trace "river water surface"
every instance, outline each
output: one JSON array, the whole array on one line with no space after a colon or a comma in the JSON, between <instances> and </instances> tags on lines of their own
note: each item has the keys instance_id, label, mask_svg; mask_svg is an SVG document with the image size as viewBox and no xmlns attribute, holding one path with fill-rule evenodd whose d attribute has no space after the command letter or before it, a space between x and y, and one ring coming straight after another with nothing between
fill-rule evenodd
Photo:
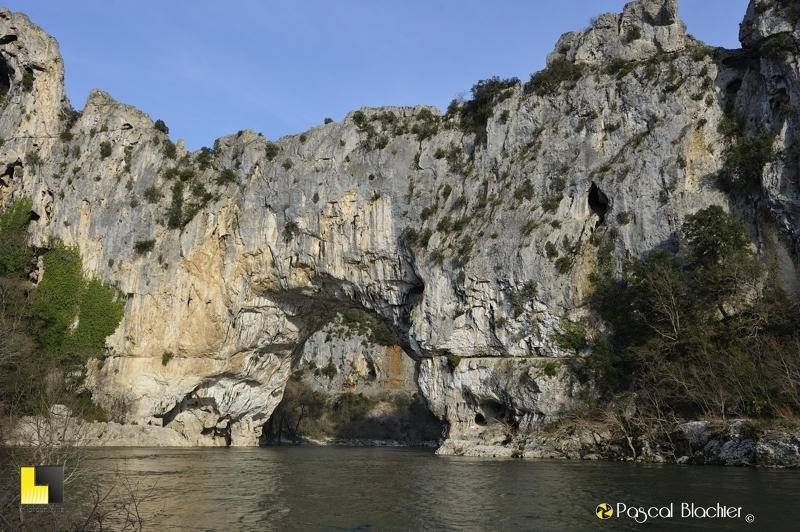
<instances>
[{"instance_id":1,"label":"river water surface","mask_svg":"<svg viewBox=\"0 0 800 532\"><path fill-rule=\"evenodd\" d=\"M154 489L155 498L146 502L143 510L150 520L149 529L160 531L385 531L487 531L722 530L777 531L800 530L800 471L702 466L654 465L589 461L554 461L436 457L431 450L397 448L303 447L229 449L100 449L91 451L84 465L99 476L99 484L109 483L118 470ZM639 525L626 516L601 520L594 514L599 503L658 509L672 505L673 518L651 518ZM681 518L682 502L703 507L720 505L741 508L740 518Z\"/></svg>"}]
</instances>

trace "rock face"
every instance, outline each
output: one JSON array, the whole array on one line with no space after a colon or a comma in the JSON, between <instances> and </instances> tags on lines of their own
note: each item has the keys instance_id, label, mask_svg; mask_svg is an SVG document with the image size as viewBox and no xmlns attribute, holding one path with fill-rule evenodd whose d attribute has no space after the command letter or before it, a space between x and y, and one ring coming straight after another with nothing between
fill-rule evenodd
<instances>
[{"instance_id":1,"label":"rock face","mask_svg":"<svg viewBox=\"0 0 800 532\"><path fill-rule=\"evenodd\" d=\"M300 360L295 366L304 380L316 391L331 395L341 392L363 393L368 396L380 396L386 393L410 396L418 391L415 378L416 366L414 360L407 356L399 345L384 346L373 343L370 339L331 322L309 338L304 345Z\"/></svg>"},{"instance_id":2,"label":"rock face","mask_svg":"<svg viewBox=\"0 0 800 532\"><path fill-rule=\"evenodd\" d=\"M460 130L457 118L431 107L362 109L348 117L272 143L250 130L218 139L213 152L187 154L180 141L175 147L147 115L95 89L68 136L62 62L55 41L21 15L0 10L0 85L9 87L0 119L0 209L22 195L34 201L29 243L43 248L57 239L80 249L87 274L116 286L126 303L124 320L107 342L107 356L90 364L87 386L115 419L131 424L165 426L195 445L254 445L291 372L331 350L319 332L338 312L362 308L384 319L409 359L401 364L402 386L408 386L412 363L420 394L432 412L448 422L450 439L497 446L507 437L498 427L535 428L568 413L593 394L591 381L580 382L568 366L592 352L556 341L568 318L583 318L600 247L620 258L640 256L657 247L679 248L678 230L685 216L714 203L736 212L746 222L763 258L778 267L787 288L796 284L798 192L792 162L771 161L759 177L762 195L734 201L715 184L724 163L725 139L718 129L728 107L745 116L750 134L766 127L776 132L775 148L786 149L796 138L800 92L796 53L782 58L758 56L761 36L797 31L785 10L748 8L742 51L714 51L685 35L675 0L641 0L627 4L622 15L602 15L585 32L564 34L550 57L584 65L579 80L542 95L516 85L494 103L484 138ZM349 375L363 374L360 358L341 362ZM771 215L755 216L766 205Z\"/></svg>"},{"instance_id":3,"label":"rock face","mask_svg":"<svg viewBox=\"0 0 800 532\"><path fill-rule=\"evenodd\" d=\"M678 19L677 0L640 0L626 4L621 15L605 14L593 19L591 26L588 30L579 33L573 32L566 33L559 39L554 52L548 55L548 64L559 57L564 57L572 62L587 64L600 64L615 60L635 61L647 59L659 52L678 52L685 49L690 38L685 37L686 25Z\"/></svg>"}]
</instances>

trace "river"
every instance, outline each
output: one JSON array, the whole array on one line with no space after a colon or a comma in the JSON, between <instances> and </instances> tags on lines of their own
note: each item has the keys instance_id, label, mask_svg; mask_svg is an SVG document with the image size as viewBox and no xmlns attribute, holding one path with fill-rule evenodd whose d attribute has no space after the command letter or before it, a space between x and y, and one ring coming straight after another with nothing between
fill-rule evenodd
<instances>
[{"instance_id":1,"label":"river","mask_svg":"<svg viewBox=\"0 0 800 532\"><path fill-rule=\"evenodd\" d=\"M97 476L99 485L111 483L118 470L145 487L153 487L153 498L144 503L142 510L150 521L148 529L160 531L256 530L275 531L504 531L651 530L716 530L784 531L800 529L800 471L702 466L658 465L610 462L492 459L435 456L429 449L290 446L265 448L223 449L108 448L90 451L83 465ZM705 509L711 507L710 514L719 513L718 504L739 517L711 518L683 517L684 503ZM626 513L601 520L594 514L600 502ZM641 525L647 511L663 517L649 517Z\"/></svg>"}]
</instances>

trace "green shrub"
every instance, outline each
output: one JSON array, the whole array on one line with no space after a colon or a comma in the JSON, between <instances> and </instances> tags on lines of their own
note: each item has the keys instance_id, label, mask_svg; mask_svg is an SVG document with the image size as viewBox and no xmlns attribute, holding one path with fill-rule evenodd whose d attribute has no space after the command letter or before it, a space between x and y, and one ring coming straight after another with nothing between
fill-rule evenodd
<instances>
[{"instance_id":1,"label":"green shrub","mask_svg":"<svg viewBox=\"0 0 800 532\"><path fill-rule=\"evenodd\" d=\"M236 174L230 169L223 169L217 176L215 181L217 185L222 186L232 183L236 183Z\"/></svg>"},{"instance_id":2,"label":"green shrub","mask_svg":"<svg viewBox=\"0 0 800 532\"><path fill-rule=\"evenodd\" d=\"M447 184L443 187L442 194L444 200L447 200L451 194L452 193L452 189L451 185Z\"/></svg>"},{"instance_id":3,"label":"green shrub","mask_svg":"<svg viewBox=\"0 0 800 532\"><path fill-rule=\"evenodd\" d=\"M474 246L474 242L471 236L467 235L462 239L460 244L453 259L453 264L457 267L463 267L469 262Z\"/></svg>"},{"instance_id":4,"label":"green shrub","mask_svg":"<svg viewBox=\"0 0 800 532\"><path fill-rule=\"evenodd\" d=\"M545 245L546 256L551 260L559 256L559 253L556 247L553 243L548 241Z\"/></svg>"},{"instance_id":5,"label":"green shrub","mask_svg":"<svg viewBox=\"0 0 800 532\"><path fill-rule=\"evenodd\" d=\"M134 249L136 250L137 254L144 254L153 250L155 245L155 240L137 240L134 245Z\"/></svg>"},{"instance_id":6,"label":"green shrub","mask_svg":"<svg viewBox=\"0 0 800 532\"><path fill-rule=\"evenodd\" d=\"M577 353L589 345L586 336L586 328L582 323L574 322L564 318L561 322L562 333L554 332L550 339L559 348L567 350L571 350Z\"/></svg>"},{"instance_id":7,"label":"green shrub","mask_svg":"<svg viewBox=\"0 0 800 532\"><path fill-rule=\"evenodd\" d=\"M207 169L211 167L214 155L214 152L210 149L204 146L200 150L198 154L195 159L201 171Z\"/></svg>"},{"instance_id":8,"label":"green shrub","mask_svg":"<svg viewBox=\"0 0 800 532\"><path fill-rule=\"evenodd\" d=\"M293 221L287 221L284 226L284 241L288 243L292 241L297 233L299 233L299 227L297 223Z\"/></svg>"},{"instance_id":9,"label":"green shrub","mask_svg":"<svg viewBox=\"0 0 800 532\"><path fill-rule=\"evenodd\" d=\"M287 158L283 163L282 166L284 169L288 171L289 170L293 167L293 163L291 159Z\"/></svg>"},{"instance_id":10,"label":"green shrub","mask_svg":"<svg viewBox=\"0 0 800 532\"><path fill-rule=\"evenodd\" d=\"M326 124L326 125L334 122L335 121L331 118L327 117L324 120L324 124Z\"/></svg>"},{"instance_id":11,"label":"green shrub","mask_svg":"<svg viewBox=\"0 0 800 532\"><path fill-rule=\"evenodd\" d=\"M214 196L208 192L204 184L196 181L191 184L191 195L200 200L204 207Z\"/></svg>"},{"instance_id":12,"label":"green shrub","mask_svg":"<svg viewBox=\"0 0 800 532\"><path fill-rule=\"evenodd\" d=\"M68 406L72 411L74 416L87 422L91 423L95 421L103 423L109 421L108 413L104 408L93 401L89 395L80 395L71 401L67 401Z\"/></svg>"},{"instance_id":13,"label":"green shrub","mask_svg":"<svg viewBox=\"0 0 800 532\"><path fill-rule=\"evenodd\" d=\"M361 309L348 309L340 314L340 323L349 329L353 334L367 338L372 344L386 346L397 345L397 340L384 321L376 313Z\"/></svg>"},{"instance_id":14,"label":"green shrub","mask_svg":"<svg viewBox=\"0 0 800 532\"><path fill-rule=\"evenodd\" d=\"M162 361L162 366L167 366L170 361L174 358L174 354L170 351L166 351L162 354L161 363Z\"/></svg>"},{"instance_id":15,"label":"green shrub","mask_svg":"<svg viewBox=\"0 0 800 532\"><path fill-rule=\"evenodd\" d=\"M177 149L175 144L168 138L164 140L162 152L165 158L173 160L177 158Z\"/></svg>"},{"instance_id":16,"label":"green shrub","mask_svg":"<svg viewBox=\"0 0 800 532\"><path fill-rule=\"evenodd\" d=\"M37 289L37 296L32 314L43 323L38 336L44 350L54 353L58 353L68 337L73 323L78 313L81 299L85 288L80 254L76 248L68 248L60 244L43 256L44 276Z\"/></svg>"},{"instance_id":17,"label":"green shrub","mask_svg":"<svg viewBox=\"0 0 800 532\"><path fill-rule=\"evenodd\" d=\"M28 198L21 198L14 201L6 212L0 215L0 276L9 277L15 277L23 275L27 266L32 262L33 254L26 244L26 230L31 217L32 200Z\"/></svg>"},{"instance_id":18,"label":"green shrub","mask_svg":"<svg viewBox=\"0 0 800 532\"><path fill-rule=\"evenodd\" d=\"M533 219L531 219L523 225L522 230L523 235L530 235L533 231L539 227L539 224ZM497 238L494 235L493 238Z\"/></svg>"},{"instance_id":19,"label":"green shrub","mask_svg":"<svg viewBox=\"0 0 800 532\"><path fill-rule=\"evenodd\" d=\"M453 222L452 226L452 230L459 233L468 225L472 218L469 216L465 216Z\"/></svg>"},{"instance_id":20,"label":"green shrub","mask_svg":"<svg viewBox=\"0 0 800 532\"><path fill-rule=\"evenodd\" d=\"M618 213L617 218L618 222L622 225L626 225L630 223L632 219L630 212L625 211Z\"/></svg>"},{"instance_id":21,"label":"green shrub","mask_svg":"<svg viewBox=\"0 0 800 532\"><path fill-rule=\"evenodd\" d=\"M536 296L538 292L538 282L534 280L530 280L525 282L523 286L522 294L528 301L533 300Z\"/></svg>"},{"instance_id":22,"label":"green shrub","mask_svg":"<svg viewBox=\"0 0 800 532\"><path fill-rule=\"evenodd\" d=\"M376 402L360 393L356 395L348 392L340 395L332 404L329 408L328 417L332 422L342 425L347 425L364 419L371 410L375 406Z\"/></svg>"},{"instance_id":23,"label":"green shrub","mask_svg":"<svg viewBox=\"0 0 800 532\"><path fill-rule=\"evenodd\" d=\"M158 189L158 188L154 186L149 186L144 192L144 196L147 201L152 204L158 203L162 197L162 195Z\"/></svg>"},{"instance_id":24,"label":"green shrub","mask_svg":"<svg viewBox=\"0 0 800 532\"><path fill-rule=\"evenodd\" d=\"M168 180L171 180L179 176L180 172L177 167L173 167L168 169L164 171L163 177Z\"/></svg>"},{"instance_id":25,"label":"green shrub","mask_svg":"<svg viewBox=\"0 0 800 532\"><path fill-rule=\"evenodd\" d=\"M316 192L315 192L312 197L312 202L316 204L317 203L319 202L319 194Z\"/></svg>"},{"instance_id":26,"label":"green shrub","mask_svg":"<svg viewBox=\"0 0 800 532\"><path fill-rule=\"evenodd\" d=\"M785 11L787 16L791 22L793 26L797 26L800 21L800 5L798 5L796 1L792 0L776 0L778 5Z\"/></svg>"},{"instance_id":27,"label":"green shrub","mask_svg":"<svg viewBox=\"0 0 800 532\"><path fill-rule=\"evenodd\" d=\"M83 278L81 256L76 248L68 248L59 243L56 247L43 255L44 275L38 286L32 314L42 323L38 331L40 344L47 351L66 361L71 360L79 364L84 362L87 354L96 354L104 348L105 338L116 330L124 313L124 303L116 297L116 291L95 279L88 282ZM71 330L76 318L79 326Z\"/></svg>"},{"instance_id":28,"label":"green shrub","mask_svg":"<svg viewBox=\"0 0 800 532\"><path fill-rule=\"evenodd\" d=\"M433 234L432 229L425 229L420 233L417 241L420 247L427 248L429 241Z\"/></svg>"},{"instance_id":29,"label":"green shrub","mask_svg":"<svg viewBox=\"0 0 800 532\"><path fill-rule=\"evenodd\" d=\"M558 272L562 274L566 274L570 272L572 268L573 264L573 258L565 256L557 259L555 263L556 268Z\"/></svg>"},{"instance_id":30,"label":"green shrub","mask_svg":"<svg viewBox=\"0 0 800 532\"><path fill-rule=\"evenodd\" d=\"M333 379L338 373L338 369L334 364L332 358L329 358L328 364L324 367L320 369L320 374L329 378L329 379Z\"/></svg>"},{"instance_id":31,"label":"green shrub","mask_svg":"<svg viewBox=\"0 0 800 532\"><path fill-rule=\"evenodd\" d=\"M560 204L563 199L563 194L558 194L549 197L541 204L545 212L556 212Z\"/></svg>"},{"instance_id":32,"label":"green shrub","mask_svg":"<svg viewBox=\"0 0 800 532\"><path fill-rule=\"evenodd\" d=\"M774 143L776 135L772 130L752 137L737 136L733 142L727 153L726 160L727 171L723 174L723 184L730 190L744 188L750 185L759 183L763 169L766 164L775 160L776 154Z\"/></svg>"},{"instance_id":33,"label":"green shrub","mask_svg":"<svg viewBox=\"0 0 800 532\"><path fill-rule=\"evenodd\" d=\"M71 107L60 110L59 117L64 123L65 130L71 130L80 118L82 116L82 112L78 111Z\"/></svg>"},{"instance_id":34,"label":"green shrub","mask_svg":"<svg viewBox=\"0 0 800 532\"><path fill-rule=\"evenodd\" d=\"M514 192L514 196L517 200L521 201L525 199L529 201L533 199L533 184L530 179L526 179Z\"/></svg>"},{"instance_id":35,"label":"green shrub","mask_svg":"<svg viewBox=\"0 0 800 532\"><path fill-rule=\"evenodd\" d=\"M471 89L472 99L463 103L459 108L460 126L463 131L469 133L474 133L476 137L476 143L486 142L488 121L494 112L495 105L507 99L513 95L513 87L519 84L520 80L515 77L502 80L496 76L489 79L478 81Z\"/></svg>"},{"instance_id":36,"label":"green shrub","mask_svg":"<svg viewBox=\"0 0 800 532\"><path fill-rule=\"evenodd\" d=\"M61 132L60 137L60 139L65 142L69 142L73 140L74 136L73 132L69 129L65 129Z\"/></svg>"},{"instance_id":37,"label":"green shrub","mask_svg":"<svg viewBox=\"0 0 800 532\"><path fill-rule=\"evenodd\" d=\"M441 118L435 115L429 109L422 109L415 118L419 121L413 125L411 129L412 133L416 134L419 141L425 140L437 134Z\"/></svg>"},{"instance_id":38,"label":"green shrub","mask_svg":"<svg viewBox=\"0 0 800 532\"><path fill-rule=\"evenodd\" d=\"M112 287L103 284L97 279L92 279L88 284L80 302L79 316L79 322L67 344L75 348L88 349L99 352L105 348L105 339L115 332L124 315L125 304L117 295L116 290Z\"/></svg>"},{"instance_id":39,"label":"green shrub","mask_svg":"<svg viewBox=\"0 0 800 532\"><path fill-rule=\"evenodd\" d=\"M461 357L450 352L446 352L446 357L448 365L451 371L455 371L461 361Z\"/></svg>"},{"instance_id":40,"label":"green shrub","mask_svg":"<svg viewBox=\"0 0 800 532\"><path fill-rule=\"evenodd\" d=\"M181 181L187 181L195 177L196 173L193 169L189 168L188 169L184 169L179 172L179 177Z\"/></svg>"},{"instance_id":41,"label":"green shrub","mask_svg":"<svg viewBox=\"0 0 800 532\"><path fill-rule=\"evenodd\" d=\"M438 203L433 205L424 207L421 212L421 219L423 222L432 217L438 210Z\"/></svg>"},{"instance_id":42,"label":"green shrub","mask_svg":"<svg viewBox=\"0 0 800 532\"><path fill-rule=\"evenodd\" d=\"M511 304L516 316L519 316L523 314L525 310L525 298L520 293L515 290L513 290L509 293L509 297Z\"/></svg>"},{"instance_id":43,"label":"green shrub","mask_svg":"<svg viewBox=\"0 0 800 532\"><path fill-rule=\"evenodd\" d=\"M100 143L100 153L101 159L104 159L108 157L112 154L112 146L110 142L108 141L104 141Z\"/></svg>"},{"instance_id":44,"label":"green shrub","mask_svg":"<svg viewBox=\"0 0 800 532\"><path fill-rule=\"evenodd\" d=\"M38 151L31 150L25 154L25 164L31 167L35 171L43 162L40 155Z\"/></svg>"},{"instance_id":45,"label":"green shrub","mask_svg":"<svg viewBox=\"0 0 800 532\"><path fill-rule=\"evenodd\" d=\"M645 417L695 419L699 416L723 418L727 416L770 417L796 417L800 410L800 401L796 393L785 393L796 385L796 378L788 376L798 370L796 324L800 318L800 306L768 279L765 289L756 288L764 282L763 271L742 224L718 206L712 206L687 217L681 229L686 245L678 257L666 250L653 251L643 260L630 260L623 269L624 277L599 281L592 303L612 330L608 345L595 344L602 363L592 365L598 374L598 383L603 383L609 374L617 375L615 388L606 393L624 390L638 394L637 407Z\"/></svg>"},{"instance_id":46,"label":"green shrub","mask_svg":"<svg viewBox=\"0 0 800 532\"><path fill-rule=\"evenodd\" d=\"M307 135L303 134L302 133L299 137L299 141L302 143L305 143L307 139Z\"/></svg>"},{"instance_id":47,"label":"green shrub","mask_svg":"<svg viewBox=\"0 0 800 532\"><path fill-rule=\"evenodd\" d=\"M759 52L762 57L778 60L784 60L788 57L790 57L797 53L797 47L791 34L787 33L781 33L767 37L759 46Z\"/></svg>"},{"instance_id":48,"label":"green shrub","mask_svg":"<svg viewBox=\"0 0 800 532\"><path fill-rule=\"evenodd\" d=\"M437 227L436 225L437 230L447 233L452 229L452 220L450 216L446 216L437 222Z\"/></svg>"},{"instance_id":49,"label":"green shrub","mask_svg":"<svg viewBox=\"0 0 800 532\"><path fill-rule=\"evenodd\" d=\"M402 231L401 238L403 242L406 246L411 247L416 244L419 238L419 234L418 231L411 227L407 227Z\"/></svg>"},{"instance_id":50,"label":"green shrub","mask_svg":"<svg viewBox=\"0 0 800 532\"><path fill-rule=\"evenodd\" d=\"M626 39L629 43L642 38L642 33L639 27L634 25L629 27L626 33Z\"/></svg>"},{"instance_id":51,"label":"green shrub","mask_svg":"<svg viewBox=\"0 0 800 532\"><path fill-rule=\"evenodd\" d=\"M183 215L183 207L184 199L183 195L184 189L184 183L178 180L171 188L172 194L172 198L170 206L167 212L168 222L168 226L170 229L174 229L182 227Z\"/></svg>"},{"instance_id":52,"label":"green shrub","mask_svg":"<svg viewBox=\"0 0 800 532\"><path fill-rule=\"evenodd\" d=\"M157 119L154 124L154 128L158 131L159 131L167 135L169 134L169 129L163 120L159 119Z\"/></svg>"},{"instance_id":53,"label":"green shrub","mask_svg":"<svg viewBox=\"0 0 800 532\"><path fill-rule=\"evenodd\" d=\"M525 91L529 93L534 93L540 96L554 95L562 84L566 84L568 88L572 88L583 75L584 69L582 66L571 62L564 57L558 57L545 69L531 75L530 81L525 86Z\"/></svg>"},{"instance_id":54,"label":"green shrub","mask_svg":"<svg viewBox=\"0 0 800 532\"><path fill-rule=\"evenodd\" d=\"M23 72L21 83L24 91L28 92L32 91L34 84L34 76L32 72L26 69Z\"/></svg>"},{"instance_id":55,"label":"green shrub","mask_svg":"<svg viewBox=\"0 0 800 532\"><path fill-rule=\"evenodd\" d=\"M547 361L542 367L543 372L548 378L553 378L557 377L559 364L555 361Z\"/></svg>"}]
</instances>

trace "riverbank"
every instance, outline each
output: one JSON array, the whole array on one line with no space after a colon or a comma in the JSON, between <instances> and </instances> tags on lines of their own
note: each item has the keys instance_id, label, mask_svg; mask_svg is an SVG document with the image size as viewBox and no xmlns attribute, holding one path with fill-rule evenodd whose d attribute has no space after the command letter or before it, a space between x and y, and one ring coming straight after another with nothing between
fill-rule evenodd
<instances>
[{"instance_id":1,"label":"riverbank","mask_svg":"<svg viewBox=\"0 0 800 532\"><path fill-rule=\"evenodd\" d=\"M413 447L436 448L436 454L446 456L493 457L540 459L594 460L786 468L800 468L800 430L779 426L763 429L749 419L726 422L695 421L676 425L670 430L653 431L651 435L628 435L600 423L564 423L524 434L511 435L501 430L485 430L480 439L449 438L445 440L406 441L370 438L329 438L325 440L303 439L302 444L317 446L376 447ZM89 423L66 416L53 414L48 419L29 417L23 418L3 443L8 446L69 445L91 447L209 447L204 440L193 441L174 429L150 425L143 426L96 422Z\"/></svg>"},{"instance_id":2,"label":"riverbank","mask_svg":"<svg viewBox=\"0 0 800 532\"><path fill-rule=\"evenodd\" d=\"M659 463L697 464L758 467L800 468L800 431L783 428L760 429L751 420L734 420L727 423L703 421L694 421L676 425L669 430L658 430L649 435L631 435L612 430L608 426L597 423L564 424L553 428L510 437L478 440L447 439L437 451L438 455L488 457L502 457L626 461Z\"/></svg>"}]
</instances>

